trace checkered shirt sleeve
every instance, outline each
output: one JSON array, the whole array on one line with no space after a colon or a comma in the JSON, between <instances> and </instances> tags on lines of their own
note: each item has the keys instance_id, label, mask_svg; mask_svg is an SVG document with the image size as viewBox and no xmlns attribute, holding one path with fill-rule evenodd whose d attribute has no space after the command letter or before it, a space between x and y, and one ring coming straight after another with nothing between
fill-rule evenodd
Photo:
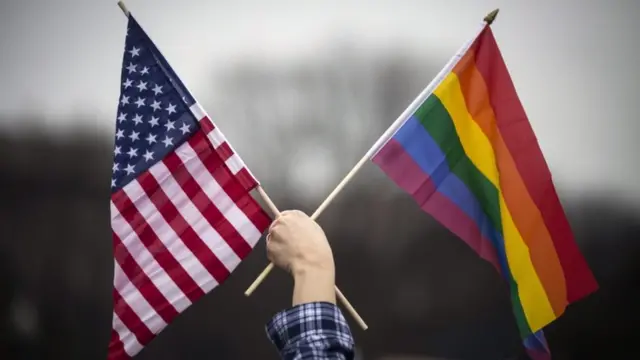
<instances>
[{"instance_id":1,"label":"checkered shirt sleeve","mask_svg":"<svg viewBox=\"0 0 640 360\"><path fill-rule=\"evenodd\" d=\"M354 356L354 340L349 327L341 311L336 305L326 302L313 302L299 305L276 314L266 326L267 335L278 350L283 360L352 360Z\"/></svg>"}]
</instances>

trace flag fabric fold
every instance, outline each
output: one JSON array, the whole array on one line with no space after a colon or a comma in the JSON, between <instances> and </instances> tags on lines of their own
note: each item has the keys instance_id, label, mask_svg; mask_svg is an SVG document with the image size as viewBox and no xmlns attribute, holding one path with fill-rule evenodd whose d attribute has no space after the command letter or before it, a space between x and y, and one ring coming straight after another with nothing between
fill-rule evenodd
<instances>
[{"instance_id":1,"label":"flag fabric fold","mask_svg":"<svg viewBox=\"0 0 640 360\"><path fill-rule=\"evenodd\" d=\"M525 345L535 346L537 352L549 352L541 329L562 314L569 303L576 301L597 289L597 283L578 248L553 184L551 175L528 119L521 104L491 29L488 24L442 78L430 95L371 158L397 185L411 195L423 209L464 241L484 259L490 262L508 283L515 317Z\"/></svg>"},{"instance_id":2,"label":"flag fabric fold","mask_svg":"<svg viewBox=\"0 0 640 360\"><path fill-rule=\"evenodd\" d=\"M537 332L529 335L524 339L523 344L526 351L531 360L551 360L551 355L543 330L540 330Z\"/></svg>"},{"instance_id":3,"label":"flag fabric fold","mask_svg":"<svg viewBox=\"0 0 640 360\"><path fill-rule=\"evenodd\" d=\"M249 192L260 184L203 109L196 101L134 18L130 14L122 66L121 87L116 126L110 208L114 251L113 324L107 359L116 360L127 359L137 354L178 315L201 297L221 284L250 252L270 223L270 218Z\"/></svg>"}]
</instances>

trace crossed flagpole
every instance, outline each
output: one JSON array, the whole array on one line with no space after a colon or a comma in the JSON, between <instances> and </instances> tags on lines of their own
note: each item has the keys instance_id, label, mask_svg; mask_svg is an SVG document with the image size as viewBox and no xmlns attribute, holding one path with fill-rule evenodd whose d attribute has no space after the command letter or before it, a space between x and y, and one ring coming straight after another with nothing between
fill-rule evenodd
<instances>
[{"instance_id":1,"label":"crossed flagpole","mask_svg":"<svg viewBox=\"0 0 640 360\"><path fill-rule=\"evenodd\" d=\"M311 216L311 219L316 220L344 188L355 176L359 171L376 153L399 128L406 120L429 95L449 66L445 66L438 75L433 80L414 100L405 110L379 138L374 144L338 184L334 189L315 211ZM337 298L363 330L369 328L364 321L336 285L335 290ZM250 296L275 267L271 262L258 276L245 292L245 296ZM276 217L280 215L280 212L276 206L264 190L260 184L256 189L259 195ZM495 19L498 13L498 8L487 15L483 20L483 24L491 24ZM129 11L123 1L118 1L118 5L126 16L129 16ZM449 62L453 62L453 57Z\"/></svg>"}]
</instances>

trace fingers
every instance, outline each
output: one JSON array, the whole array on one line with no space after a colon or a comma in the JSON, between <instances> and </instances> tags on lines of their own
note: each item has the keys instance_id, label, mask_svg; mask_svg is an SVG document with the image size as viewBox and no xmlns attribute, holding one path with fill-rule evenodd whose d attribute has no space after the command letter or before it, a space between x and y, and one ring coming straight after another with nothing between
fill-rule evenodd
<instances>
[{"instance_id":1,"label":"fingers","mask_svg":"<svg viewBox=\"0 0 640 360\"><path fill-rule=\"evenodd\" d=\"M268 250L267 251L267 260L268 258L269 262L274 263L276 262L276 259L275 252Z\"/></svg>"},{"instance_id":2,"label":"fingers","mask_svg":"<svg viewBox=\"0 0 640 360\"><path fill-rule=\"evenodd\" d=\"M266 247L267 257L270 262L275 262L276 260L276 255L282 252L282 244L281 244L276 241L272 241L274 242L267 242Z\"/></svg>"},{"instance_id":3,"label":"fingers","mask_svg":"<svg viewBox=\"0 0 640 360\"><path fill-rule=\"evenodd\" d=\"M273 220L268 229L268 232L270 233L272 232L274 227L278 224L279 220L279 218L275 220Z\"/></svg>"},{"instance_id":4,"label":"fingers","mask_svg":"<svg viewBox=\"0 0 640 360\"><path fill-rule=\"evenodd\" d=\"M273 232L276 227L284 221L285 221L290 218L296 216L304 215L305 214L297 210L287 210L282 212L281 212L271 224L268 230L270 233Z\"/></svg>"},{"instance_id":5,"label":"fingers","mask_svg":"<svg viewBox=\"0 0 640 360\"><path fill-rule=\"evenodd\" d=\"M273 243L271 240L277 239L278 230L288 222L297 219L308 217L304 212L297 210L287 210L282 212L273 220L268 229L266 240L267 244Z\"/></svg>"},{"instance_id":6,"label":"fingers","mask_svg":"<svg viewBox=\"0 0 640 360\"><path fill-rule=\"evenodd\" d=\"M272 235L277 229L280 225L281 226L282 219L282 215L281 215L275 219L270 225L268 229L268 232L266 238L267 243L269 243L271 239Z\"/></svg>"},{"instance_id":7,"label":"fingers","mask_svg":"<svg viewBox=\"0 0 640 360\"><path fill-rule=\"evenodd\" d=\"M268 232L271 233L276 225L277 225L281 222L283 217L283 213L281 213L277 218L273 220L268 229Z\"/></svg>"}]
</instances>

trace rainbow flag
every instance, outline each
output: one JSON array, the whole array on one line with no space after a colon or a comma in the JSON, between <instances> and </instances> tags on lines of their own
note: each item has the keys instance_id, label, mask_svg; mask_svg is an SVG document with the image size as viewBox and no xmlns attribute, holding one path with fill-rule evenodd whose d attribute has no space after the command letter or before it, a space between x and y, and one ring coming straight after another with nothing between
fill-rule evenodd
<instances>
[{"instance_id":1,"label":"rainbow flag","mask_svg":"<svg viewBox=\"0 0 640 360\"><path fill-rule=\"evenodd\" d=\"M598 285L578 248L553 184L551 175L521 103L490 27L485 24L475 39L467 44L441 73L424 99L371 158L398 185L411 195L424 210L462 239L483 258L492 263L508 283L515 317L526 347L530 351L549 353L541 330L561 315L569 304L596 290Z\"/></svg>"}]
</instances>

